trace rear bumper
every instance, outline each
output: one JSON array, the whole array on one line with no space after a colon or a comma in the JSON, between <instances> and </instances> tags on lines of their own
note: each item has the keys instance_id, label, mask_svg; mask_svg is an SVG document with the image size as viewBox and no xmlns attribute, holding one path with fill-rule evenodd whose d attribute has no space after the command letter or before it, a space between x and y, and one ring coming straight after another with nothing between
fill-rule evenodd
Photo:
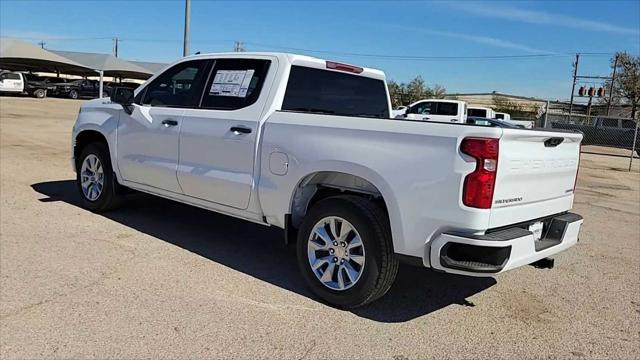
<instances>
[{"instance_id":1,"label":"rear bumper","mask_svg":"<svg viewBox=\"0 0 640 360\"><path fill-rule=\"evenodd\" d=\"M582 216L572 213L567 213L544 219L544 237L536 241L532 232L528 230L527 224L520 224L483 235L474 235L454 233L444 233L432 241L430 249L430 259L431 267L444 272L464 275L479 276L489 276L516 268L556 254L576 244L578 240L579 231L583 221Z\"/></svg>"}]
</instances>

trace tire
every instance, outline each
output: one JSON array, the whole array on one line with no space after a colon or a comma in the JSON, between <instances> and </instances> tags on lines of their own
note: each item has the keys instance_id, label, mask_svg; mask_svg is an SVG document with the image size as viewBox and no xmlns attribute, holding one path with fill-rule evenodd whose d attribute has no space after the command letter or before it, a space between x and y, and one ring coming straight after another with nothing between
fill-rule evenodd
<instances>
[{"instance_id":1,"label":"tire","mask_svg":"<svg viewBox=\"0 0 640 360\"><path fill-rule=\"evenodd\" d=\"M44 89L37 89L33 92L33 96L36 98L40 98L40 99L45 97L46 95L46 93Z\"/></svg>"},{"instance_id":2,"label":"tire","mask_svg":"<svg viewBox=\"0 0 640 360\"><path fill-rule=\"evenodd\" d=\"M82 149L79 157L76 161L76 181L81 201L82 207L94 212L102 212L114 209L120 204L119 186L115 178L110 160L109 151L107 145L101 142L95 142L89 144ZM88 177L96 181L88 181L92 184L83 187L83 180L86 184ZM87 167L85 170L85 162L87 162ZM98 164L94 163L97 158ZM100 178L102 181L100 187Z\"/></svg>"},{"instance_id":3,"label":"tire","mask_svg":"<svg viewBox=\"0 0 640 360\"><path fill-rule=\"evenodd\" d=\"M398 270L399 262L393 251L391 233L388 218L382 209L373 202L358 196L345 195L327 198L314 205L304 219L298 234L297 245L298 264L301 272L312 292L323 300L332 305L346 309L351 309L371 303L387 293L394 281ZM340 240L340 236L335 237L330 225L319 225L326 221L330 224L333 220L342 221L341 229L350 225L356 231L349 231L345 239L346 246L338 241L338 246L326 250L316 248L324 248L327 244L313 229L325 230L324 234L333 240ZM361 241L362 247L349 248L357 242L358 234ZM358 276L349 276L348 268L356 270ZM322 263L316 270L312 269L312 262L316 265ZM326 271L330 269L334 270L325 277ZM340 245L346 250L340 250Z\"/></svg>"},{"instance_id":4,"label":"tire","mask_svg":"<svg viewBox=\"0 0 640 360\"><path fill-rule=\"evenodd\" d=\"M71 90L69 93L69 97L72 99L78 99L79 95L77 91L75 90Z\"/></svg>"}]
</instances>

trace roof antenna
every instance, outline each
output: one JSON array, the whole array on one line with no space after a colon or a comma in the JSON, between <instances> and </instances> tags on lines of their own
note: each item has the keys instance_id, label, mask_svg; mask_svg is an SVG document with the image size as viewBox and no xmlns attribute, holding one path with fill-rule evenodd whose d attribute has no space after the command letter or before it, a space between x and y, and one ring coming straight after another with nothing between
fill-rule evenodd
<instances>
[{"instance_id":1,"label":"roof antenna","mask_svg":"<svg viewBox=\"0 0 640 360\"><path fill-rule=\"evenodd\" d=\"M194 54L197 55L198 55L202 52L198 51Z\"/></svg>"}]
</instances>

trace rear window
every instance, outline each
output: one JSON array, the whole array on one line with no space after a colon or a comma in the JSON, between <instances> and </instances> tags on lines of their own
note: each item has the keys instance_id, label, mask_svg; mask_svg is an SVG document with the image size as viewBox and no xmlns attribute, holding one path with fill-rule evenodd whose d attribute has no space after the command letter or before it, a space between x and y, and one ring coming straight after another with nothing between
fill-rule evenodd
<instances>
[{"instance_id":1,"label":"rear window","mask_svg":"<svg viewBox=\"0 0 640 360\"><path fill-rule=\"evenodd\" d=\"M440 102L438 105L436 114L441 115L454 116L458 114L458 104L456 103Z\"/></svg>"},{"instance_id":2,"label":"rear window","mask_svg":"<svg viewBox=\"0 0 640 360\"><path fill-rule=\"evenodd\" d=\"M498 114L500 113L496 114L495 118L498 119L504 119L504 114Z\"/></svg>"},{"instance_id":3,"label":"rear window","mask_svg":"<svg viewBox=\"0 0 640 360\"><path fill-rule=\"evenodd\" d=\"M468 111L468 116L475 117L487 117L487 111L484 109L473 109L469 108Z\"/></svg>"},{"instance_id":4,"label":"rear window","mask_svg":"<svg viewBox=\"0 0 640 360\"><path fill-rule=\"evenodd\" d=\"M389 114L386 87L384 81L350 74L298 66L292 66L283 103L282 110L349 116L357 116L379 118L389 118Z\"/></svg>"},{"instance_id":5,"label":"rear window","mask_svg":"<svg viewBox=\"0 0 640 360\"><path fill-rule=\"evenodd\" d=\"M4 73L1 75L1 79L16 80L20 80L21 78L18 74L8 72L10 73Z\"/></svg>"}]
</instances>

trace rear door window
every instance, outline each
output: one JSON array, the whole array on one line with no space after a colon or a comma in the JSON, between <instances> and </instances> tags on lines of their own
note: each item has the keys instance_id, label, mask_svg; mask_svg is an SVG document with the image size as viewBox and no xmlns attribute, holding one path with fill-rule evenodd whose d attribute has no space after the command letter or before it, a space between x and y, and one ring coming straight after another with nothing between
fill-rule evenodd
<instances>
[{"instance_id":1,"label":"rear door window","mask_svg":"<svg viewBox=\"0 0 640 360\"><path fill-rule=\"evenodd\" d=\"M215 62L214 68L204 89L204 92L200 106L207 109L230 110L234 110L246 107L256 102L259 96L270 66L271 60L251 59L220 59Z\"/></svg>"},{"instance_id":2,"label":"rear door window","mask_svg":"<svg viewBox=\"0 0 640 360\"><path fill-rule=\"evenodd\" d=\"M384 81L352 74L299 66L292 66L282 107L283 111L307 112L311 113L379 118L389 118L388 100L386 86Z\"/></svg>"},{"instance_id":3,"label":"rear door window","mask_svg":"<svg viewBox=\"0 0 640 360\"><path fill-rule=\"evenodd\" d=\"M437 103L437 110L435 114L437 115L456 116L458 113L458 104L456 103L440 102L441 103Z\"/></svg>"}]
</instances>

